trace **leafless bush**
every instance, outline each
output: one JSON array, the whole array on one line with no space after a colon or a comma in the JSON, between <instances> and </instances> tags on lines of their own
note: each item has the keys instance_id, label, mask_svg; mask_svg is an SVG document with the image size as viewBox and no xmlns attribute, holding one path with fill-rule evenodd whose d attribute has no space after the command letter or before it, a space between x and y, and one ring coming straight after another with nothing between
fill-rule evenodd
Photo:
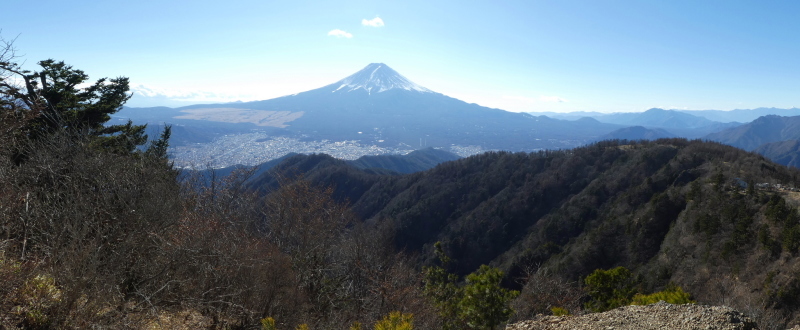
<instances>
[{"instance_id":1,"label":"leafless bush","mask_svg":"<svg viewBox=\"0 0 800 330\"><path fill-rule=\"evenodd\" d=\"M545 268L539 267L534 270L529 271L524 281L525 284L519 295L511 304L516 313L509 322L529 319L538 314L551 314L551 309L557 307L566 309L571 313L576 314L581 311L581 301L585 295L584 291L580 288L580 283L564 279Z\"/></svg>"},{"instance_id":2,"label":"leafless bush","mask_svg":"<svg viewBox=\"0 0 800 330\"><path fill-rule=\"evenodd\" d=\"M43 264L44 271L55 279L63 294L59 301L59 311L50 320L56 324L66 325L74 319L100 323L103 313L99 311L129 296L137 294L164 271L164 233L175 225L180 209L174 172L156 160L136 155L122 155L99 152L87 147L87 140L79 132L61 131L48 138L18 143L19 149L10 152L24 152L26 156L25 164L14 164L3 156L3 165L0 169L0 211L4 214L0 229L7 245L5 252L22 261L35 260Z\"/></svg>"},{"instance_id":3,"label":"leafless bush","mask_svg":"<svg viewBox=\"0 0 800 330\"><path fill-rule=\"evenodd\" d=\"M352 228L336 257L346 277L344 281L347 289L344 293L349 297L351 303L346 310L342 310L338 324L346 324L356 321L366 324L373 324L392 311L413 314L415 326L424 329L441 328L440 319L433 305L423 294L421 273L413 267L414 261L401 253L395 252L391 244L392 233L385 225L377 227L363 224Z\"/></svg>"},{"instance_id":4,"label":"leafless bush","mask_svg":"<svg viewBox=\"0 0 800 330\"><path fill-rule=\"evenodd\" d=\"M118 154L94 150L82 132L66 131L32 141L16 134L17 151L0 145L0 252L5 260L21 265L24 271L9 273L0 268L0 298L2 307L26 306L24 301L45 301L32 310L47 317L35 320L57 328L84 328L96 325L127 328L143 327L166 315L199 314L211 319L209 327L252 326L265 316L275 317L284 328L306 323L321 328L340 327L358 321L369 325L394 310L414 314L417 325L435 327L438 319L420 292L419 274L410 260L392 250L388 231L358 224L348 207L333 201L331 188L317 187L304 180L286 181L281 188L264 197L243 189L248 173L239 173L209 184L179 186L176 172L162 159L154 159L142 154ZM57 291L57 299L30 300L31 294L18 290L34 279ZM15 164L9 155L20 150L27 156L23 164ZM17 319L4 324L20 324L24 314L14 314Z\"/></svg>"}]
</instances>

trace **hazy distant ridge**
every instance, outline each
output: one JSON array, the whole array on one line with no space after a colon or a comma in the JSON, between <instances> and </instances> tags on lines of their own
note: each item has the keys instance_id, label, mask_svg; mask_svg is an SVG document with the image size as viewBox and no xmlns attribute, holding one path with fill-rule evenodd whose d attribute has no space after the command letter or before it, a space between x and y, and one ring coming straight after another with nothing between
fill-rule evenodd
<instances>
[{"instance_id":1,"label":"hazy distant ridge","mask_svg":"<svg viewBox=\"0 0 800 330\"><path fill-rule=\"evenodd\" d=\"M768 115L757 119L747 124L708 135L704 138L711 140L716 141L751 151L766 143L776 142L796 139L800 139L800 116L788 117L784 117L773 115Z\"/></svg>"}]
</instances>

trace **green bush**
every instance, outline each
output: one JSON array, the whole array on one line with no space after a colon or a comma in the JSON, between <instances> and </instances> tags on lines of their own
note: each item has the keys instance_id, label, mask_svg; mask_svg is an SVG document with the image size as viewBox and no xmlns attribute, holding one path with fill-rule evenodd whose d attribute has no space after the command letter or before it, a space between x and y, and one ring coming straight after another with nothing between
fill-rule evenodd
<instances>
[{"instance_id":1,"label":"green bush","mask_svg":"<svg viewBox=\"0 0 800 330\"><path fill-rule=\"evenodd\" d=\"M467 284L463 289L463 297L459 304L461 318L465 321L470 328L479 329L492 329L507 320L513 314L513 310L507 304L519 295L519 292L505 289L499 285L503 277L503 272L496 268L482 265L478 271L467 276Z\"/></svg>"},{"instance_id":2,"label":"green bush","mask_svg":"<svg viewBox=\"0 0 800 330\"><path fill-rule=\"evenodd\" d=\"M398 311L395 311L386 316L380 321L376 323L374 329L377 330L413 330L413 314L404 314Z\"/></svg>"},{"instance_id":3,"label":"green bush","mask_svg":"<svg viewBox=\"0 0 800 330\"><path fill-rule=\"evenodd\" d=\"M260 320L262 330L277 330L274 318L270 317L268 317Z\"/></svg>"},{"instance_id":4,"label":"green bush","mask_svg":"<svg viewBox=\"0 0 800 330\"><path fill-rule=\"evenodd\" d=\"M455 324L458 319L458 303L462 297L462 290L457 284L458 276L447 272L445 268L451 259L444 253L440 242L435 243L435 252L443 267L436 266L424 267L423 270L424 294L433 302L444 322L443 329L458 329L459 327Z\"/></svg>"},{"instance_id":5,"label":"green bush","mask_svg":"<svg viewBox=\"0 0 800 330\"><path fill-rule=\"evenodd\" d=\"M624 267L618 267L608 270L597 269L585 279L586 288L591 300L584 305L588 309L595 312L601 312L623 306L628 305L636 292L634 286L635 282L630 271Z\"/></svg>"},{"instance_id":6,"label":"green bush","mask_svg":"<svg viewBox=\"0 0 800 330\"><path fill-rule=\"evenodd\" d=\"M565 316L570 315L569 309L568 311L567 309L560 307L553 307L552 306L551 311L554 316Z\"/></svg>"},{"instance_id":7,"label":"green bush","mask_svg":"<svg viewBox=\"0 0 800 330\"><path fill-rule=\"evenodd\" d=\"M637 294L633 297L632 305L647 305L662 301L672 304L685 304L696 303L691 298L690 294L684 291L681 287L674 285L669 285L665 290L647 295Z\"/></svg>"},{"instance_id":8,"label":"green bush","mask_svg":"<svg viewBox=\"0 0 800 330\"><path fill-rule=\"evenodd\" d=\"M499 269L483 265L477 271L467 276L465 286L457 286L458 276L448 273L443 267L424 267L425 294L434 302L443 321L443 329L493 329L507 320L513 314L513 310L509 306L510 301L518 296L520 292L502 288L500 284L504 274ZM438 241L435 245L436 253L442 264L446 266L450 260L443 252L441 245Z\"/></svg>"},{"instance_id":9,"label":"green bush","mask_svg":"<svg viewBox=\"0 0 800 330\"><path fill-rule=\"evenodd\" d=\"M15 312L22 315L24 318L26 326L34 328L45 327L50 326L50 321L49 310L62 301L62 290L56 285L55 280L52 276L40 274L26 281L20 291L21 304L15 307Z\"/></svg>"}]
</instances>

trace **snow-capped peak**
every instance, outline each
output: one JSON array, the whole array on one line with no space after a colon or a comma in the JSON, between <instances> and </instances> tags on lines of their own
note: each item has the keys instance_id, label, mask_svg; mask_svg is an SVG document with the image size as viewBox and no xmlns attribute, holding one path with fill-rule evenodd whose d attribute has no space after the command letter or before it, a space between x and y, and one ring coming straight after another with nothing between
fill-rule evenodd
<instances>
[{"instance_id":1,"label":"snow-capped peak","mask_svg":"<svg viewBox=\"0 0 800 330\"><path fill-rule=\"evenodd\" d=\"M433 92L426 88L412 82L383 63L372 63L354 74L332 85L337 86L334 92L352 91L360 89L364 89L369 93L375 92L378 93L392 89L402 89L411 91L428 92Z\"/></svg>"}]
</instances>

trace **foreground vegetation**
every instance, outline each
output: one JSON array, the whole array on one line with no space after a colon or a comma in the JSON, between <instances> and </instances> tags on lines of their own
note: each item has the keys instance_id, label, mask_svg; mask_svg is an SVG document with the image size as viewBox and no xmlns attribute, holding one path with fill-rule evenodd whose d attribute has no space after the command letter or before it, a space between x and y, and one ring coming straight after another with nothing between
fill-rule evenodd
<instances>
[{"instance_id":1,"label":"foreground vegetation","mask_svg":"<svg viewBox=\"0 0 800 330\"><path fill-rule=\"evenodd\" d=\"M159 138L148 143L144 125L104 125L129 97L127 78L101 79L90 85L86 73L50 59L39 63L40 71L24 71L15 63L13 49L9 43L0 55L0 257L0 326L31 328L86 328L92 326L131 328L209 327L214 328L356 328L397 329L455 327L491 329L508 319L510 294L484 302L486 291L499 290L503 273L487 266L466 279L466 283L438 268L446 283L432 273L423 274L413 259L394 251L383 227L363 224L344 203L334 201L332 188L297 179L287 180L264 196L242 186L248 173L237 173L208 183L205 176L183 177L171 166L166 153L171 128L167 127ZM454 306L437 308L434 289L426 290L423 281L431 287L446 286L459 296L444 303ZM456 317L447 319L445 309L458 311Z\"/></svg>"},{"instance_id":2,"label":"foreground vegetation","mask_svg":"<svg viewBox=\"0 0 800 330\"><path fill-rule=\"evenodd\" d=\"M783 188L797 185L800 172L771 163L759 155L714 143L673 139L648 142L607 141L572 150L531 153L494 152L446 163L427 171L406 175L384 175L355 168L323 155L293 156L262 177L252 178L244 171L221 178L184 176L172 167L166 154L170 128L148 144L143 125L104 125L128 98L127 78L102 79L90 85L86 74L58 61L42 61L38 72L23 72L15 63L10 45L0 56L0 280L0 325L7 327L48 328L86 328L92 326L122 328L411 329L496 329L506 322L540 314L573 314L661 300L731 305L754 316L767 329L797 321L800 297L797 254L800 250L800 219L797 192Z\"/></svg>"},{"instance_id":3,"label":"foreground vegetation","mask_svg":"<svg viewBox=\"0 0 800 330\"><path fill-rule=\"evenodd\" d=\"M756 317L767 329L798 323L797 266L798 192L789 188L799 186L797 170L774 164L760 155L712 142L664 139L644 142L606 141L570 150L529 153L491 152L444 164L428 171L402 176L384 176L357 171L323 155L297 156L288 159L269 173L253 180L253 187L278 187L278 177L301 173L310 182L334 184L333 198L350 202L357 217L387 227L395 248L420 257L421 266L437 264L435 242L442 242L443 252L453 259L446 269L464 277L486 263L506 273L502 285L521 292L514 302L514 320L529 318L538 313L553 313L554 306L573 313L586 307L585 278L598 269L629 268L636 292L644 295L679 287L700 303L729 305Z\"/></svg>"}]
</instances>

